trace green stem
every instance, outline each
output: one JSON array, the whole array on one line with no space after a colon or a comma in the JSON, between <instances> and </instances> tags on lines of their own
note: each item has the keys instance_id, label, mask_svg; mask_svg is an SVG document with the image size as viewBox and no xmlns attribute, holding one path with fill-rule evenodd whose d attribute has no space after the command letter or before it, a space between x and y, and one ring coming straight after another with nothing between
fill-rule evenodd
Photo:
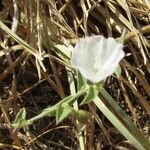
<instances>
[{"instance_id":1,"label":"green stem","mask_svg":"<svg viewBox=\"0 0 150 150\"><path fill-rule=\"evenodd\" d=\"M63 99L59 102L53 106L51 107L49 107L45 109L38 115L30 119L26 120L27 122L28 123L24 125L29 125L34 122L37 121L37 120L47 116L55 116L57 108L58 108L58 106L63 104L64 105L71 105L69 106L73 105L74 102L82 95L89 90L89 87L85 87L85 88L81 90L74 95L71 95ZM20 126L23 127L23 125Z\"/></svg>"},{"instance_id":2,"label":"green stem","mask_svg":"<svg viewBox=\"0 0 150 150\"><path fill-rule=\"evenodd\" d=\"M77 134L78 140L79 142L80 150L85 150L85 145L84 138L82 134L83 130L81 129L81 125L79 121L76 119ZM72 95L76 94L76 92L74 80L72 73L73 72L70 72L67 68L68 72L67 70L68 76L68 78L70 87L70 91ZM74 110L78 110L78 103L76 100L73 104ZM80 93L79 94L80 96Z\"/></svg>"}]
</instances>

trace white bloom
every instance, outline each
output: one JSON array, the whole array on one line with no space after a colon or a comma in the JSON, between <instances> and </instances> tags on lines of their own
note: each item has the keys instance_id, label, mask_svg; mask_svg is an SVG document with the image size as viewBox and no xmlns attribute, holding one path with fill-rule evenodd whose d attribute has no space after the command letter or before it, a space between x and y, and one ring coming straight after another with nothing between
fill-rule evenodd
<instances>
[{"instance_id":1,"label":"white bloom","mask_svg":"<svg viewBox=\"0 0 150 150\"><path fill-rule=\"evenodd\" d=\"M98 82L104 79L114 73L115 70L118 65L119 62L124 56L125 55L122 49L123 49L123 44L117 43L117 41L113 38L111 38L111 37L107 39L100 35L96 36L94 36L80 39L80 41L76 44L74 50L73 48L71 63L73 67L79 70L84 77L94 83Z\"/></svg>"}]
</instances>

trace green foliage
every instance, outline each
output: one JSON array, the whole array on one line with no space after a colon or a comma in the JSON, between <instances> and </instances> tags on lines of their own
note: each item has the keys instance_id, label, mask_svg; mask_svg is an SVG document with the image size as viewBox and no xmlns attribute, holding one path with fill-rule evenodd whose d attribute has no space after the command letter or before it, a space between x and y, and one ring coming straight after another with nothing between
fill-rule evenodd
<instances>
[{"instance_id":1,"label":"green foliage","mask_svg":"<svg viewBox=\"0 0 150 150\"><path fill-rule=\"evenodd\" d=\"M17 115L15 119L13 124L16 125L22 123L24 120L25 122L26 116L26 112L25 108L24 108L20 109L20 110Z\"/></svg>"},{"instance_id":2,"label":"green foliage","mask_svg":"<svg viewBox=\"0 0 150 150\"><path fill-rule=\"evenodd\" d=\"M86 80L81 74L78 70L77 73L77 88L79 92L84 86L85 86L87 81Z\"/></svg>"},{"instance_id":3,"label":"green foliage","mask_svg":"<svg viewBox=\"0 0 150 150\"><path fill-rule=\"evenodd\" d=\"M64 57L65 59L69 59L71 56L71 47L68 47L64 45L59 44L55 44L54 46L56 49L59 55L60 52L60 55Z\"/></svg>"},{"instance_id":4,"label":"green foliage","mask_svg":"<svg viewBox=\"0 0 150 150\"><path fill-rule=\"evenodd\" d=\"M116 76L119 78L121 76L122 70L120 66L119 64L115 71Z\"/></svg>"},{"instance_id":5,"label":"green foliage","mask_svg":"<svg viewBox=\"0 0 150 150\"><path fill-rule=\"evenodd\" d=\"M73 108L69 105L59 105L56 111L56 120L57 124L61 122L73 112Z\"/></svg>"},{"instance_id":6,"label":"green foliage","mask_svg":"<svg viewBox=\"0 0 150 150\"><path fill-rule=\"evenodd\" d=\"M91 102L91 100L92 102L94 98L98 95L99 91L99 85L92 85L94 86L89 86L89 90L88 90L86 95L84 99L82 101L80 105L86 104Z\"/></svg>"},{"instance_id":7,"label":"green foliage","mask_svg":"<svg viewBox=\"0 0 150 150\"><path fill-rule=\"evenodd\" d=\"M147 139L143 136L137 127L135 126L130 117L128 117L125 113L115 101L104 88L101 88L100 91L100 98L98 97L97 96L94 100L94 102L97 106L102 112L109 120L122 134L125 137L137 148L141 150L149 149L150 145L150 144Z\"/></svg>"}]
</instances>

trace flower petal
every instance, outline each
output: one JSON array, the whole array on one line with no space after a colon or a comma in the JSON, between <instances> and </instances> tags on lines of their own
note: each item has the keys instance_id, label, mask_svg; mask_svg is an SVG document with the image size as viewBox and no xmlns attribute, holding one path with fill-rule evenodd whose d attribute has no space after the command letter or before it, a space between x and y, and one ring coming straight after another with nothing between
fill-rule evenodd
<instances>
[{"instance_id":1,"label":"flower petal","mask_svg":"<svg viewBox=\"0 0 150 150\"><path fill-rule=\"evenodd\" d=\"M88 38L82 39L84 38L80 39L80 40L76 45L72 54L72 56L71 63L73 67L78 68L79 68L79 66L84 68L90 72L92 71L93 73L94 69L93 66L95 63L95 58L97 50L98 49L97 46L99 43L102 37L103 38L102 36L101 36L93 36Z\"/></svg>"},{"instance_id":2,"label":"flower petal","mask_svg":"<svg viewBox=\"0 0 150 150\"><path fill-rule=\"evenodd\" d=\"M109 58L113 52L117 45L118 44L115 39L110 37L111 38L105 39L106 46L106 50L105 48L103 51L101 62L103 65L105 63L108 58L109 60Z\"/></svg>"},{"instance_id":3,"label":"flower petal","mask_svg":"<svg viewBox=\"0 0 150 150\"><path fill-rule=\"evenodd\" d=\"M124 56L125 55L122 49L123 47L123 45L122 44L118 44L115 49L111 54L111 55L106 61L102 67L101 69L106 75L106 77L114 73L115 70L118 65L119 62Z\"/></svg>"}]
</instances>

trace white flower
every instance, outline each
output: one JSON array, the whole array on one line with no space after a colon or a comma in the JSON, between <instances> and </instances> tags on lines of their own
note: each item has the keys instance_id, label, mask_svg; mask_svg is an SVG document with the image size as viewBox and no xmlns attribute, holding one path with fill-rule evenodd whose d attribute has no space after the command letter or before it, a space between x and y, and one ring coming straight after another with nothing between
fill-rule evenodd
<instances>
[{"instance_id":1,"label":"white flower","mask_svg":"<svg viewBox=\"0 0 150 150\"><path fill-rule=\"evenodd\" d=\"M81 74L87 79L94 83L98 82L113 74L119 62L124 56L125 55L123 51L123 44L117 43L117 41L113 38L111 38L111 37L107 39L100 35L96 36L93 36L85 38L80 39L78 43L76 44L74 49L73 49L71 61L72 66L80 71Z\"/></svg>"}]
</instances>

